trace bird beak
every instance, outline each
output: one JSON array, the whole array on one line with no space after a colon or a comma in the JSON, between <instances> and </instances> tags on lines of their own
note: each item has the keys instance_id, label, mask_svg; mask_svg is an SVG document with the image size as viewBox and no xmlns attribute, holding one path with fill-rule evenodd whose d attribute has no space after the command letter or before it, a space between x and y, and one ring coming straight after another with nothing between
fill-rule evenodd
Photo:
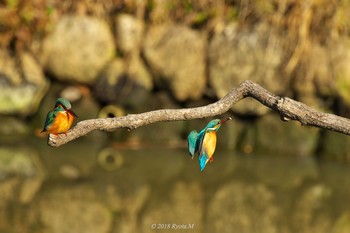
<instances>
[{"instance_id":1,"label":"bird beak","mask_svg":"<svg viewBox=\"0 0 350 233\"><path fill-rule=\"evenodd\" d=\"M227 121L232 120L232 119L231 115L230 117L223 119L218 123L221 124L222 124L226 122Z\"/></svg>"},{"instance_id":2,"label":"bird beak","mask_svg":"<svg viewBox=\"0 0 350 233\"><path fill-rule=\"evenodd\" d=\"M67 110L76 117L78 118L77 114L72 110Z\"/></svg>"}]
</instances>

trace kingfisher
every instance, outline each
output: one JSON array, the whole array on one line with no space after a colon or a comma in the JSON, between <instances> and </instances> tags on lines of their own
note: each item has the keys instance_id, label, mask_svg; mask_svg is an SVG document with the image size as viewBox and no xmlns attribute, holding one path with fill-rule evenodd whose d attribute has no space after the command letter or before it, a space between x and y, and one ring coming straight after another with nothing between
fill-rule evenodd
<instances>
[{"instance_id":1,"label":"kingfisher","mask_svg":"<svg viewBox=\"0 0 350 233\"><path fill-rule=\"evenodd\" d=\"M194 130L190 132L187 139L188 143L188 148L190 155L193 160L195 153L198 153L198 158L200 167L200 171L203 171L207 163L213 161L213 155L216 147L217 137L216 133L219 129L222 124L227 121L232 119L232 117L229 117L221 120L219 119L215 119L210 121L205 128L198 133Z\"/></svg>"},{"instance_id":2,"label":"kingfisher","mask_svg":"<svg viewBox=\"0 0 350 233\"><path fill-rule=\"evenodd\" d=\"M69 101L67 99L63 98L58 98L56 101L54 109L48 113L45 122L43 129L41 132L48 132L49 134L53 134L57 136L58 134L65 133L70 129L75 118L78 118L77 114L71 109L71 105Z\"/></svg>"}]
</instances>

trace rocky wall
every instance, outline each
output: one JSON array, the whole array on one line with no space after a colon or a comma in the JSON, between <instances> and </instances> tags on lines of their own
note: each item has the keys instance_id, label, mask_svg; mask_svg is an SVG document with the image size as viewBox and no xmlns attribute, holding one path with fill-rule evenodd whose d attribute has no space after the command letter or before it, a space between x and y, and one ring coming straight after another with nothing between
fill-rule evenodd
<instances>
[{"instance_id":1,"label":"rocky wall","mask_svg":"<svg viewBox=\"0 0 350 233\"><path fill-rule=\"evenodd\" d=\"M336 17L341 13L337 8L330 8L329 12L324 12L316 8L318 3L311 1L311 5L303 6L299 4L286 6L278 5L271 9L266 5L246 6L257 14L242 18L243 10L234 3L223 4L220 0L218 5L189 5L189 16L202 11L203 20L188 19L186 14L180 14L176 9L175 5L167 10L161 6L172 1L154 1L153 5L126 5L125 11L121 10L104 15L77 4L76 12L65 12L57 15L48 28L45 35L32 40L27 52L16 53L11 46L0 48L0 114L7 119L13 116L40 118L34 124L36 128L49 109L39 108L40 103L53 102L58 96L63 95L72 101L74 106L83 105L80 119L101 116L114 116L162 108L196 106L209 103L221 98L243 80L254 80L275 94L289 96L312 106L322 111L332 112L346 117L350 106L349 83L350 72L349 39L346 33L335 27L333 32L339 34L324 34L322 38L317 37L319 29L309 15L324 19L326 14ZM271 111L255 101L248 99L234 106L230 113L245 121L243 128L239 135L243 138L253 132L255 139L247 144L266 144L263 139L258 139L269 127L263 123ZM320 148L317 143L324 135L307 129L310 143L301 153L313 154ZM299 135L300 126L292 126L289 130L294 133L280 132L279 137L294 135ZM105 110L104 106L114 106L113 111L98 114L99 109ZM98 110L86 113L89 103L93 103L93 108ZM238 10L236 16L228 17L230 10ZM244 142L230 143L243 148ZM304 12L298 19L295 15L299 12ZM279 10L283 13L277 19L278 14ZM186 132L185 126L179 131ZM116 108L122 111L113 112Z\"/></svg>"}]
</instances>

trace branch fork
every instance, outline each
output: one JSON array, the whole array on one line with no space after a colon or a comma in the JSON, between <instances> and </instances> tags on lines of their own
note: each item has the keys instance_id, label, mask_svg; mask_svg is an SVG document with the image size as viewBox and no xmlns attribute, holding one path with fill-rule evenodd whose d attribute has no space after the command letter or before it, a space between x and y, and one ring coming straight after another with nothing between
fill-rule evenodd
<instances>
[{"instance_id":1,"label":"branch fork","mask_svg":"<svg viewBox=\"0 0 350 233\"><path fill-rule=\"evenodd\" d=\"M57 147L83 136L94 130L113 131L122 128L130 130L146 125L166 121L181 121L211 117L222 114L230 110L233 105L246 97L250 97L255 99L267 107L277 111L280 115L282 120L287 121L293 120L298 121L304 125L327 129L347 135L350 135L350 120L346 118L331 114L319 112L304 104L287 97L280 97L273 94L256 83L247 79L237 87L231 90L226 96L214 103L201 107L178 109L168 109L158 110L137 114L131 114L126 116L111 118L107 118L91 119L78 122L76 126L70 130L63 137L53 137L49 134L48 143L50 146Z\"/></svg>"}]
</instances>

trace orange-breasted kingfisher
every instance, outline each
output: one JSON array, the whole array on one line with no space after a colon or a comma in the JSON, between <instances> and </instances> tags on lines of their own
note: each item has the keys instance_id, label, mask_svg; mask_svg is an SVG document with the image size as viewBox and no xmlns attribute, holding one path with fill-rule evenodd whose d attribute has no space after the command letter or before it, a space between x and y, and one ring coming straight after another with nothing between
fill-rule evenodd
<instances>
[{"instance_id":1,"label":"orange-breasted kingfisher","mask_svg":"<svg viewBox=\"0 0 350 233\"><path fill-rule=\"evenodd\" d=\"M73 123L74 119L78 117L76 113L71 109L71 105L69 101L67 99L63 98L58 98L56 101L54 109L48 113L45 122L43 129L41 132L47 132L50 134L59 135L57 134L65 133L69 130Z\"/></svg>"},{"instance_id":2,"label":"orange-breasted kingfisher","mask_svg":"<svg viewBox=\"0 0 350 233\"><path fill-rule=\"evenodd\" d=\"M192 159L197 152L198 154L198 158L200 167L200 171L203 171L207 163L213 161L213 155L215 151L217 139L217 135L216 133L219 129L222 124L227 121L233 118L229 117L221 120L219 119L215 119L210 121L205 128L198 133L195 130L191 131L187 138L188 144L188 149Z\"/></svg>"}]
</instances>

